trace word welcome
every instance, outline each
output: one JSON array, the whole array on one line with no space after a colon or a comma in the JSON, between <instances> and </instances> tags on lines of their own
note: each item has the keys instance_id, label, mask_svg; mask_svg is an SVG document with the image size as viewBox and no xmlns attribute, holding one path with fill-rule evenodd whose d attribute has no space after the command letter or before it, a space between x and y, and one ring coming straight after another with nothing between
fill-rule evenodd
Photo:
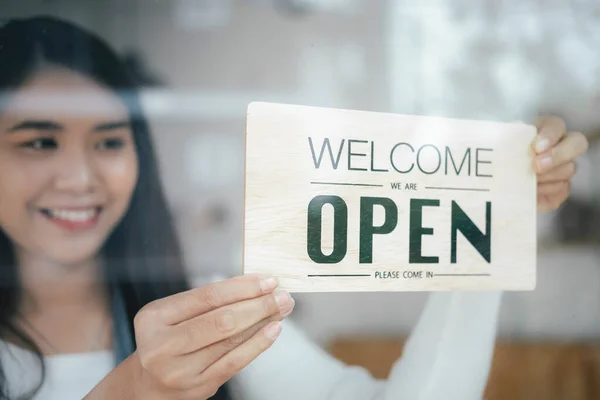
<instances>
[{"instance_id":1,"label":"word welcome","mask_svg":"<svg viewBox=\"0 0 600 400\"><path fill-rule=\"evenodd\" d=\"M328 165L337 170L344 154L346 160L345 169L353 171L390 172L390 168L398 173L405 174L410 173L416 167L421 173L429 175L437 173L442 167L445 175L460 175L464 167L466 176L473 176L491 178L492 174L485 170L484 165L492 163L489 157L493 149L487 148L466 148L462 153L445 145L442 149L432 144L425 144L416 148L408 142L398 142L388 152L386 158L376 157L376 142L367 140L343 139L334 147L329 138L324 138L317 156L312 137L308 137L309 145L313 162L316 170ZM324 154L327 149L329 163L324 162ZM378 148L377 155L381 154Z\"/></svg>"}]
</instances>

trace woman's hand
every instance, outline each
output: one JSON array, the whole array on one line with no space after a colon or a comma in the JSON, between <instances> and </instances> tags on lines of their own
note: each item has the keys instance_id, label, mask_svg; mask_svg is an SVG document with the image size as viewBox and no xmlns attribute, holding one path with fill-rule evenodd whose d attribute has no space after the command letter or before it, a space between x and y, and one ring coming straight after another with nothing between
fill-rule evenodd
<instances>
[{"instance_id":1,"label":"woman's hand","mask_svg":"<svg viewBox=\"0 0 600 400\"><path fill-rule=\"evenodd\" d=\"M567 132L564 121L558 117L548 116L539 118L536 122L538 134L532 144L534 150L536 154L533 166L538 178L537 195L537 205L539 211L550 211L559 207L568 197L570 190L570 180L576 171L575 160L588 150L588 140L581 132Z\"/></svg>"},{"instance_id":2,"label":"woman's hand","mask_svg":"<svg viewBox=\"0 0 600 400\"><path fill-rule=\"evenodd\" d=\"M287 292L279 291L273 292L277 284L275 279L262 279L257 276L241 276L168 297L149 304L138 313L134 322L137 345L136 353L140 368L138 387L140 391L139 399L206 399L212 397L217 389L272 345L281 330L280 320L291 313L295 303Z\"/></svg>"},{"instance_id":3,"label":"woman's hand","mask_svg":"<svg viewBox=\"0 0 600 400\"><path fill-rule=\"evenodd\" d=\"M136 315L134 323L137 348L136 352L115 369L87 398L136 399L144 400L165 399L188 399L201 400L211 398L223 384L271 346L280 333L282 319L290 314L294 306L294 301L286 291L275 291L278 281L251 275L246 275L211 284L161 299L148 304Z\"/></svg>"}]
</instances>

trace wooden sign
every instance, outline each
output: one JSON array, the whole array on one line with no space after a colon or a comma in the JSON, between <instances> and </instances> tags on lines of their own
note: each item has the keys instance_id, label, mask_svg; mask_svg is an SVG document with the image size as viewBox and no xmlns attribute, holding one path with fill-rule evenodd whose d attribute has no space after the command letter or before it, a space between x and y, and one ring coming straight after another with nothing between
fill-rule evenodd
<instances>
[{"instance_id":1,"label":"wooden sign","mask_svg":"<svg viewBox=\"0 0 600 400\"><path fill-rule=\"evenodd\" d=\"M537 128L521 123L503 123L402 115L256 102L249 105L247 118L243 260L244 273L265 273L277 276L282 287L292 292L345 291L534 290L536 278L536 177L532 167L533 153L530 146Z\"/></svg>"}]
</instances>

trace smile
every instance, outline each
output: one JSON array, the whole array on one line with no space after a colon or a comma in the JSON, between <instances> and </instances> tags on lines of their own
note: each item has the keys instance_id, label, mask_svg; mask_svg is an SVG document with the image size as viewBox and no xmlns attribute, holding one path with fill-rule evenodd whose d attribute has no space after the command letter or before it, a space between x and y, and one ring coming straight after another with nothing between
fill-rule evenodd
<instances>
[{"instance_id":1,"label":"smile","mask_svg":"<svg viewBox=\"0 0 600 400\"><path fill-rule=\"evenodd\" d=\"M49 209L43 208L39 210L46 218L64 228L72 230L90 228L96 224L102 207L91 207L86 209L67 209L55 208Z\"/></svg>"}]
</instances>

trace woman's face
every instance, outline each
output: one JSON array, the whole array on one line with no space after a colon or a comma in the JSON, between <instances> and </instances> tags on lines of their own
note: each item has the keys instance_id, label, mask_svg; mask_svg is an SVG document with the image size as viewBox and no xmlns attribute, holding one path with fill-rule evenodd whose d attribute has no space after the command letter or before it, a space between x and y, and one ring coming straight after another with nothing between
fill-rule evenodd
<instances>
[{"instance_id":1,"label":"woman's face","mask_svg":"<svg viewBox=\"0 0 600 400\"><path fill-rule=\"evenodd\" d=\"M31 77L0 106L0 227L12 240L18 251L24 251L59 263L71 265L88 260L96 255L108 235L125 213L137 180L138 167L127 108L114 93L86 77L59 67L48 67Z\"/></svg>"}]
</instances>

